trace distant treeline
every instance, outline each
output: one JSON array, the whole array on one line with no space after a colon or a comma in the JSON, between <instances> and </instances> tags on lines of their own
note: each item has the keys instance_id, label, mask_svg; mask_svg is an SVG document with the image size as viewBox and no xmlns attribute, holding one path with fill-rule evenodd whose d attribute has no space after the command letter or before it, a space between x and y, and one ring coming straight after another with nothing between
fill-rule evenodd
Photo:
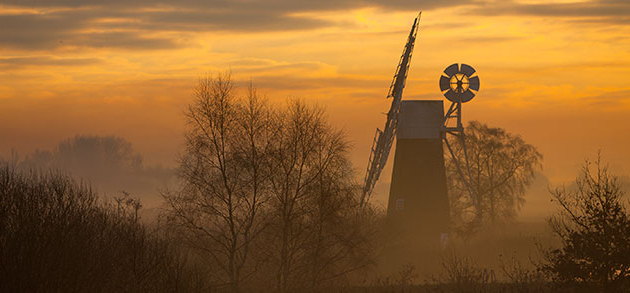
<instances>
[{"instance_id":1,"label":"distant treeline","mask_svg":"<svg viewBox=\"0 0 630 293\"><path fill-rule=\"evenodd\" d=\"M147 166L143 161L143 157L133 149L132 144L125 139L117 136L76 135L60 142L50 150L38 150L24 155L16 153L13 159L16 163L19 170L43 170L54 169L68 173L78 180L89 181L92 187L98 190L99 194L104 195L115 196L124 190L141 198L147 206L156 207L162 201L158 190L174 179L175 173L174 169L160 166Z\"/></svg>"}]
</instances>

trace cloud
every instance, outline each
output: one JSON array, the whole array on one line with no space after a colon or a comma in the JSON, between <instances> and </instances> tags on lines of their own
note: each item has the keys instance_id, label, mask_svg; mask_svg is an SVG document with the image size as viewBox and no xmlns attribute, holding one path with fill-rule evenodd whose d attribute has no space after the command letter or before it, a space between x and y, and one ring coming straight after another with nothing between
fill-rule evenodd
<instances>
[{"instance_id":1,"label":"cloud","mask_svg":"<svg viewBox=\"0 0 630 293\"><path fill-rule=\"evenodd\" d=\"M521 40L523 39L523 37L507 36L478 36L476 37L467 37L459 38L458 41L462 43L465 43L480 44L484 45L488 43L494 43L505 42Z\"/></svg>"},{"instance_id":2,"label":"cloud","mask_svg":"<svg viewBox=\"0 0 630 293\"><path fill-rule=\"evenodd\" d=\"M384 89L389 82L390 78L377 79L358 76L342 75L330 77L297 77L294 75L285 74L287 75L273 75L275 76L265 75L257 76L254 80L256 84L265 85L263 87L278 90L285 90L292 91L299 90L303 92L310 90L314 90L339 93L340 89L355 91L360 88L362 92L368 89L373 89L382 95L379 95L384 98L387 94Z\"/></svg>"},{"instance_id":3,"label":"cloud","mask_svg":"<svg viewBox=\"0 0 630 293\"><path fill-rule=\"evenodd\" d=\"M90 65L100 63L101 61L100 59L92 58L58 58L47 56L31 56L27 57L12 57L0 58L0 68L7 68L29 66L73 66Z\"/></svg>"},{"instance_id":4,"label":"cloud","mask_svg":"<svg viewBox=\"0 0 630 293\"><path fill-rule=\"evenodd\" d=\"M333 25L333 22L303 17L299 17L278 13L274 11L231 11L209 10L207 11L166 11L148 12L139 17L142 23L139 27L144 29L155 30L198 31L226 31L249 32L274 31L286 31L318 28Z\"/></svg>"},{"instance_id":5,"label":"cloud","mask_svg":"<svg viewBox=\"0 0 630 293\"><path fill-rule=\"evenodd\" d=\"M0 14L0 47L46 51L65 46L81 47L135 49L158 49L173 48L178 46L175 39L161 37L147 37L147 32L137 31L88 31L94 27L93 23L98 19L99 14L91 10L80 10L74 11L62 10L39 14L28 13L22 14ZM121 16L114 11L108 15L112 17Z\"/></svg>"},{"instance_id":6,"label":"cloud","mask_svg":"<svg viewBox=\"0 0 630 293\"><path fill-rule=\"evenodd\" d=\"M621 90L608 92L599 95L589 96L582 98L588 105L592 106L605 108L610 109L618 108L622 106L630 106L630 89Z\"/></svg>"},{"instance_id":7,"label":"cloud","mask_svg":"<svg viewBox=\"0 0 630 293\"><path fill-rule=\"evenodd\" d=\"M6 47L31 48L50 49L56 47L61 40L77 28L86 26L86 20L79 17L63 17L63 15L54 13L50 14L24 14L12 15L0 14L0 46Z\"/></svg>"},{"instance_id":8,"label":"cloud","mask_svg":"<svg viewBox=\"0 0 630 293\"><path fill-rule=\"evenodd\" d=\"M54 1L32 0L6 0L0 7L10 8L11 12L0 12L0 47L36 50L50 50L65 46L102 47L133 49L150 49L173 48L181 45L172 35L168 37L146 37L147 34L157 34L165 32L190 32L213 31L246 33L251 32L305 30L341 25L329 20L325 20L312 16L314 12L340 11L370 7L377 7L382 9L415 11L462 5L470 1L462 0L450 1L428 0L421 1L411 0L330 0L308 1L282 0L213 0L209 1L193 0L172 1L158 0L125 1L119 0L100 1L94 0L58 0ZM310 16L304 15L307 11Z\"/></svg>"},{"instance_id":9,"label":"cloud","mask_svg":"<svg viewBox=\"0 0 630 293\"><path fill-rule=\"evenodd\" d=\"M508 1L497 3L481 3L469 9L471 13L488 16L502 16L509 15L528 16L543 17L568 18L585 22L626 25L630 24L630 1L624 0L593 0L595 1L566 3L546 3L536 4L518 3L514 1Z\"/></svg>"},{"instance_id":10,"label":"cloud","mask_svg":"<svg viewBox=\"0 0 630 293\"><path fill-rule=\"evenodd\" d=\"M3 6L11 8L11 12L0 12L0 47L46 51L68 46L79 47L126 49L141 50L168 49L182 47L187 44L180 41L181 33L212 32L249 33L301 30L348 25L317 17L317 12L341 11L371 7L388 10L409 11L429 10L453 7L463 7L465 13L489 16L517 15L539 17L563 17L574 21L619 24L630 24L630 1L604 0L575 3L526 4L513 1L489 2L482 0L457 0L451 1L429 0L330 0L308 1L284 0L183 0L179 1L151 0L126 1L118 0L101 1L97 0L5 0Z\"/></svg>"},{"instance_id":11,"label":"cloud","mask_svg":"<svg viewBox=\"0 0 630 293\"><path fill-rule=\"evenodd\" d=\"M70 39L66 44L88 47L99 48L113 48L136 49L142 49L146 50L153 49L169 49L179 47L175 40L167 38L145 37L140 33L130 32L100 32L98 33L80 34L76 35L74 39Z\"/></svg>"},{"instance_id":12,"label":"cloud","mask_svg":"<svg viewBox=\"0 0 630 293\"><path fill-rule=\"evenodd\" d=\"M92 7L125 9L134 8L155 8L164 10L173 9L185 9L235 11L240 10L248 12L258 11L264 13L272 11L279 13L303 12L344 10L368 7L376 7L388 9L415 11L449 7L476 2L469 0L454 0L450 1L434 0L322 0L315 1L295 0L181 0L176 2L167 0L138 0L134 1L122 0L56 0L52 1L42 0L4 0L5 5L35 8L73 8Z\"/></svg>"}]
</instances>

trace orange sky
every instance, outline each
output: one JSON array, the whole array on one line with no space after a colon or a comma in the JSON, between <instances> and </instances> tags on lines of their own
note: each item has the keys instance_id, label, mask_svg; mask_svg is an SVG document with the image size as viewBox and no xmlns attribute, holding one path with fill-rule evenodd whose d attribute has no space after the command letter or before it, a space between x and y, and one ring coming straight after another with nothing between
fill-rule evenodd
<instances>
[{"instance_id":1,"label":"orange sky","mask_svg":"<svg viewBox=\"0 0 630 293\"><path fill-rule=\"evenodd\" d=\"M38 148L51 148L62 139L79 134L119 135L131 141L147 162L173 165L182 140L182 112L189 100L197 77L205 73L229 69L240 85L250 79L272 100L280 101L289 97L299 97L325 106L333 123L346 131L354 146L352 156L358 175L362 178L375 128L383 126L390 101L385 99L393 73L414 18L419 10L424 10L404 99L442 99L438 86L438 78L445 67L453 63L473 64L481 77L481 89L476 98L464 106L464 120L475 119L521 134L526 141L538 147L544 156L543 172L554 183L574 178L584 158L595 156L599 148L616 173L630 175L630 81L630 2L622 0L579 1L462 1L362 0L314 1L267 0L215 1L188 0L173 2L159 0L129 1L61 0L57 1L9 0L0 5L0 156L7 157L13 147L23 154ZM377 189L377 201L385 197L390 174L386 170Z\"/></svg>"}]
</instances>

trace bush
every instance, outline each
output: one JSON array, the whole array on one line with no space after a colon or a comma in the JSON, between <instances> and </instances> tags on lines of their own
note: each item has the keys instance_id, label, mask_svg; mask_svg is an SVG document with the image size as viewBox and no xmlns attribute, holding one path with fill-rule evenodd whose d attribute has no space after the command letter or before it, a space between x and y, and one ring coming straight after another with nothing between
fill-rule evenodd
<instances>
[{"instance_id":1,"label":"bush","mask_svg":"<svg viewBox=\"0 0 630 293\"><path fill-rule=\"evenodd\" d=\"M0 292L35 292L48 291L67 292L80 291L84 292L101 291L117 292L122 291L191 291L189 284L193 283L189 276L198 276L185 262L184 256L180 255L173 244L158 235L157 230L146 227L138 222L139 203L126 195L115 203L108 204L100 202L96 194L88 185L76 182L66 175L54 171L44 172L33 171L19 172L9 164L0 162Z\"/></svg>"},{"instance_id":2,"label":"bush","mask_svg":"<svg viewBox=\"0 0 630 293\"><path fill-rule=\"evenodd\" d=\"M553 191L554 200L561 207L561 211L549 220L554 233L561 239L561 247L545 250L545 261L540 268L561 288L576 288L609 292L630 290L630 216L623 201L623 194L616 176L610 174L605 166L602 166L599 158L593 172L591 164L587 161L582 170L582 174L577 178L575 190L557 189Z\"/></svg>"}]
</instances>

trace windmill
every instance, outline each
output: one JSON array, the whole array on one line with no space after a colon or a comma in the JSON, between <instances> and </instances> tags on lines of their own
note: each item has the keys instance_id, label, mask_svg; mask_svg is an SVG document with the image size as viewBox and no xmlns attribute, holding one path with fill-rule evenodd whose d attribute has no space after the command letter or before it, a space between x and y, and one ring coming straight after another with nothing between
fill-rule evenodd
<instances>
[{"instance_id":1,"label":"windmill","mask_svg":"<svg viewBox=\"0 0 630 293\"><path fill-rule=\"evenodd\" d=\"M449 221L449 212L444 163L444 152L443 143L447 147L461 177L469 190L473 204L477 206L470 182L470 170L466 153L464 129L461 122L462 104L471 100L479 89L479 77L475 75L476 71L471 66L464 64L453 64L444 69L444 75L440 77L440 89L451 104L445 115L442 100L401 100L410 63L420 19L420 14L414 22L391 85L387 98L393 98L388 112L384 130L377 129L374 139L362 190L361 205L366 204L386 162L394 140L397 140L387 214L389 219L404 230L409 230L433 237L437 234L443 237L448 230ZM456 157L446 135L456 136L462 145L464 152L463 162ZM424 228L419 228L420 223L430 223Z\"/></svg>"},{"instance_id":2,"label":"windmill","mask_svg":"<svg viewBox=\"0 0 630 293\"><path fill-rule=\"evenodd\" d=\"M421 11L414 21L398 65L388 93L387 98L392 98L390 109L387 114L387 119L384 130L377 129L373 142L367 168L360 204L362 205L366 204L376 183L380 176L381 172L385 165L396 134L399 113L401 106L402 94L409 68L421 16Z\"/></svg>"}]
</instances>

